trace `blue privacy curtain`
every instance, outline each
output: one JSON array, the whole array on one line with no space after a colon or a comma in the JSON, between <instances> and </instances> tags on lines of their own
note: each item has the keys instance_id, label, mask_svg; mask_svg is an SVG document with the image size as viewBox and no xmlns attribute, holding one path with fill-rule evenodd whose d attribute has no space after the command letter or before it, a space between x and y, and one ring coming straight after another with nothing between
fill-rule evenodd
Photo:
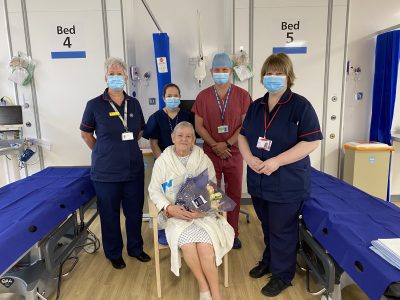
<instances>
[{"instance_id":1,"label":"blue privacy curtain","mask_svg":"<svg viewBox=\"0 0 400 300\"><path fill-rule=\"evenodd\" d=\"M158 87L159 101L159 109L162 109L165 105L163 98L163 88L166 84L171 83L171 73L170 58L169 37L167 33L162 32L160 33L153 33L153 40L156 66Z\"/></svg>"},{"instance_id":2,"label":"blue privacy curtain","mask_svg":"<svg viewBox=\"0 0 400 300\"><path fill-rule=\"evenodd\" d=\"M398 72L398 67L400 54L399 50L400 46L400 31L392 31L378 35L377 40L375 56L375 69L373 91L373 97L371 121L370 134L370 141L377 141L391 145L391 130L395 103ZM390 172L391 160L390 158L388 180L387 201L390 201Z\"/></svg>"},{"instance_id":3,"label":"blue privacy curtain","mask_svg":"<svg viewBox=\"0 0 400 300\"><path fill-rule=\"evenodd\" d=\"M391 144L391 131L393 115L395 103L398 72L400 36L400 30L388 32L378 35L377 40L375 56L375 71L373 89L373 96L372 111L370 131L370 141L376 141Z\"/></svg>"}]
</instances>

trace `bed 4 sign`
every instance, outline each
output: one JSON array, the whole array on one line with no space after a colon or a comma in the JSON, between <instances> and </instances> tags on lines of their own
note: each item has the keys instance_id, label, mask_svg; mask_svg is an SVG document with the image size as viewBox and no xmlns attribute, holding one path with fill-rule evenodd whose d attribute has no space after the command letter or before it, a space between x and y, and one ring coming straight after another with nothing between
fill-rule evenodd
<instances>
[{"instance_id":1,"label":"bed 4 sign","mask_svg":"<svg viewBox=\"0 0 400 300\"><path fill-rule=\"evenodd\" d=\"M51 40L52 44L51 59L67 59L82 58L86 58L84 30L85 30L84 26L77 21L75 22L68 22L62 23L62 21L59 21L51 27L51 32L54 38Z\"/></svg>"},{"instance_id":2,"label":"bed 4 sign","mask_svg":"<svg viewBox=\"0 0 400 300\"><path fill-rule=\"evenodd\" d=\"M74 24L71 28L60 26L56 26L57 34L60 35L67 35L64 41L63 42L63 46L65 46L69 48L71 48L72 45L70 36L68 35L75 35L76 29Z\"/></svg>"},{"instance_id":3,"label":"bed 4 sign","mask_svg":"<svg viewBox=\"0 0 400 300\"><path fill-rule=\"evenodd\" d=\"M0 283L7 288L8 288L14 283L14 279L10 277L4 277L0 279Z\"/></svg>"}]
</instances>

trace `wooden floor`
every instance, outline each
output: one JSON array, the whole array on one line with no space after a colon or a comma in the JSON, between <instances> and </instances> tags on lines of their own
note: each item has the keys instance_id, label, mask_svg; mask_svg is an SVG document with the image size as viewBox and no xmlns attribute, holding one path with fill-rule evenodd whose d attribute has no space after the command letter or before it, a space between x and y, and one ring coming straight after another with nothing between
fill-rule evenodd
<instances>
[{"instance_id":1,"label":"wooden floor","mask_svg":"<svg viewBox=\"0 0 400 300\"><path fill-rule=\"evenodd\" d=\"M80 253L80 260L74 271L62 281L61 299L65 300L88 299L116 299L120 300L141 299L145 300L156 299L155 269L153 260L148 263L142 263L135 259L128 257L125 251L123 255L128 267L122 270L115 270L104 256L102 248L94 254ZM252 206L241 206L250 212L251 222L247 224L244 216L240 216L240 236L243 246L241 250L232 250L229 254L229 288L223 288L222 265L220 269L220 282L223 299L236 300L245 300L268 299L260 293L261 288L267 283L267 278L253 279L249 277L248 272L256 263L259 259L263 249L263 240L260 225ZM198 288L195 279L182 259L181 277L176 277L170 270L170 261L169 250L160 251L161 259L161 275L163 299L180 300L198 299ZM297 300L306 299L320 299L320 297L308 295L305 289L305 275L299 269L293 282L293 286L287 289L274 299L278 300L289 299ZM144 247L146 252L153 257L153 249L152 230L147 223L143 223L142 231L145 244ZM369 299L356 286L345 288L342 299ZM90 228L101 239L99 217Z\"/></svg>"}]
</instances>

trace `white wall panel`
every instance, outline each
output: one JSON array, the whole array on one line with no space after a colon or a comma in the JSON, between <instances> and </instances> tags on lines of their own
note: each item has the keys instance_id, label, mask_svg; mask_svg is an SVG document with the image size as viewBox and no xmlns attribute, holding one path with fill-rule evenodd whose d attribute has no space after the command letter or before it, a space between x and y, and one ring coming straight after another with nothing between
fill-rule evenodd
<instances>
[{"instance_id":1,"label":"white wall panel","mask_svg":"<svg viewBox=\"0 0 400 300\"><path fill-rule=\"evenodd\" d=\"M92 1L92 8L84 11L79 11L81 1L69 1L70 8L75 6L76 10L56 11L41 11L36 5L40 4L44 5L51 1L42 0L28 5L28 15L31 39L32 55L38 64L35 73L36 87L42 134L42 138L50 141L53 145L52 151L45 150L45 165L84 165L90 163L89 150L80 137L79 125L86 102L101 93L105 87L105 83L103 65L105 57L104 52L103 27L101 7L99 1ZM51 59L51 51L67 51L71 48L62 45L65 35L58 39L55 33L57 24L69 28L75 25L76 29L75 35L69 35L74 48L75 39L80 45L73 49L86 51L86 58L78 59Z\"/></svg>"},{"instance_id":2,"label":"white wall panel","mask_svg":"<svg viewBox=\"0 0 400 300\"><path fill-rule=\"evenodd\" d=\"M235 1L235 18L234 31L235 39L234 52L239 54L241 46L243 49L249 55L249 1L245 1L241 0L242 1ZM247 90L248 90L248 81L242 82L236 81L235 84Z\"/></svg>"},{"instance_id":3,"label":"white wall panel","mask_svg":"<svg viewBox=\"0 0 400 300\"><path fill-rule=\"evenodd\" d=\"M110 56L114 57L118 57L124 59L124 46L123 39L124 41L122 26L123 26L120 2L119 0L108 0L106 5L107 9L107 15L108 35Z\"/></svg>"},{"instance_id":4,"label":"white wall panel","mask_svg":"<svg viewBox=\"0 0 400 300\"><path fill-rule=\"evenodd\" d=\"M256 1L255 7L254 28L254 69L255 77L253 83L253 95L254 99L261 97L267 92L260 82L260 76L261 68L265 60L272 52L272 47L281 47L285 46L287 40L286 35L287 30L282 30L282 22L292 23L293 24L299 22L299 30L293 30L294 42L303 42L307 49L307 54L291 54L289 55L294 65L294 71L296 75L296 79L292 90L297 93L307 98L312 104L321 123L322 122L325 64L325 47L328 7L325 1L295 1L280 1L279 4L275 1ZM318 149L311 154L312 163L314 167L319 168L320 164L320 152Z\"/></svg>"},{"instance_id":5,"label":"white wall panel","mask_svg":"<svg viewBox=\"0 0 400 300\"><path fill-rule=\"evenodd\" d=\"M8 38L6 22L0 22L0 35L1 39L0 48L0 98L4 96L11 96L15 101L15 96L13 83L8 80L10 73L9 63L10 59ZM4 3L2 0L0 3L0 14L3 19L4 13Z\"/></svg>"}]
</instances>

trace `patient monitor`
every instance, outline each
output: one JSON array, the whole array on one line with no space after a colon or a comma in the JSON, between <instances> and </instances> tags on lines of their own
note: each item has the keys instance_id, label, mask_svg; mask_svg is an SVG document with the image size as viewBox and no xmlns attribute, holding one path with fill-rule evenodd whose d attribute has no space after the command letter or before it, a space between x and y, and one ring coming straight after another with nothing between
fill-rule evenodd
<instances>
[{"instance_id":1,"label":"patient monitor","mask_svg":"<svg viewBox=\"0 0 400 300\"><path fill-rule=\"evenodd\" d=\"M19 105L13 105L9 106L0 106L0 132L3 131L17 131L21 129L23 125L22 112L22 107Z\"/></svg>"}]
</instances>

